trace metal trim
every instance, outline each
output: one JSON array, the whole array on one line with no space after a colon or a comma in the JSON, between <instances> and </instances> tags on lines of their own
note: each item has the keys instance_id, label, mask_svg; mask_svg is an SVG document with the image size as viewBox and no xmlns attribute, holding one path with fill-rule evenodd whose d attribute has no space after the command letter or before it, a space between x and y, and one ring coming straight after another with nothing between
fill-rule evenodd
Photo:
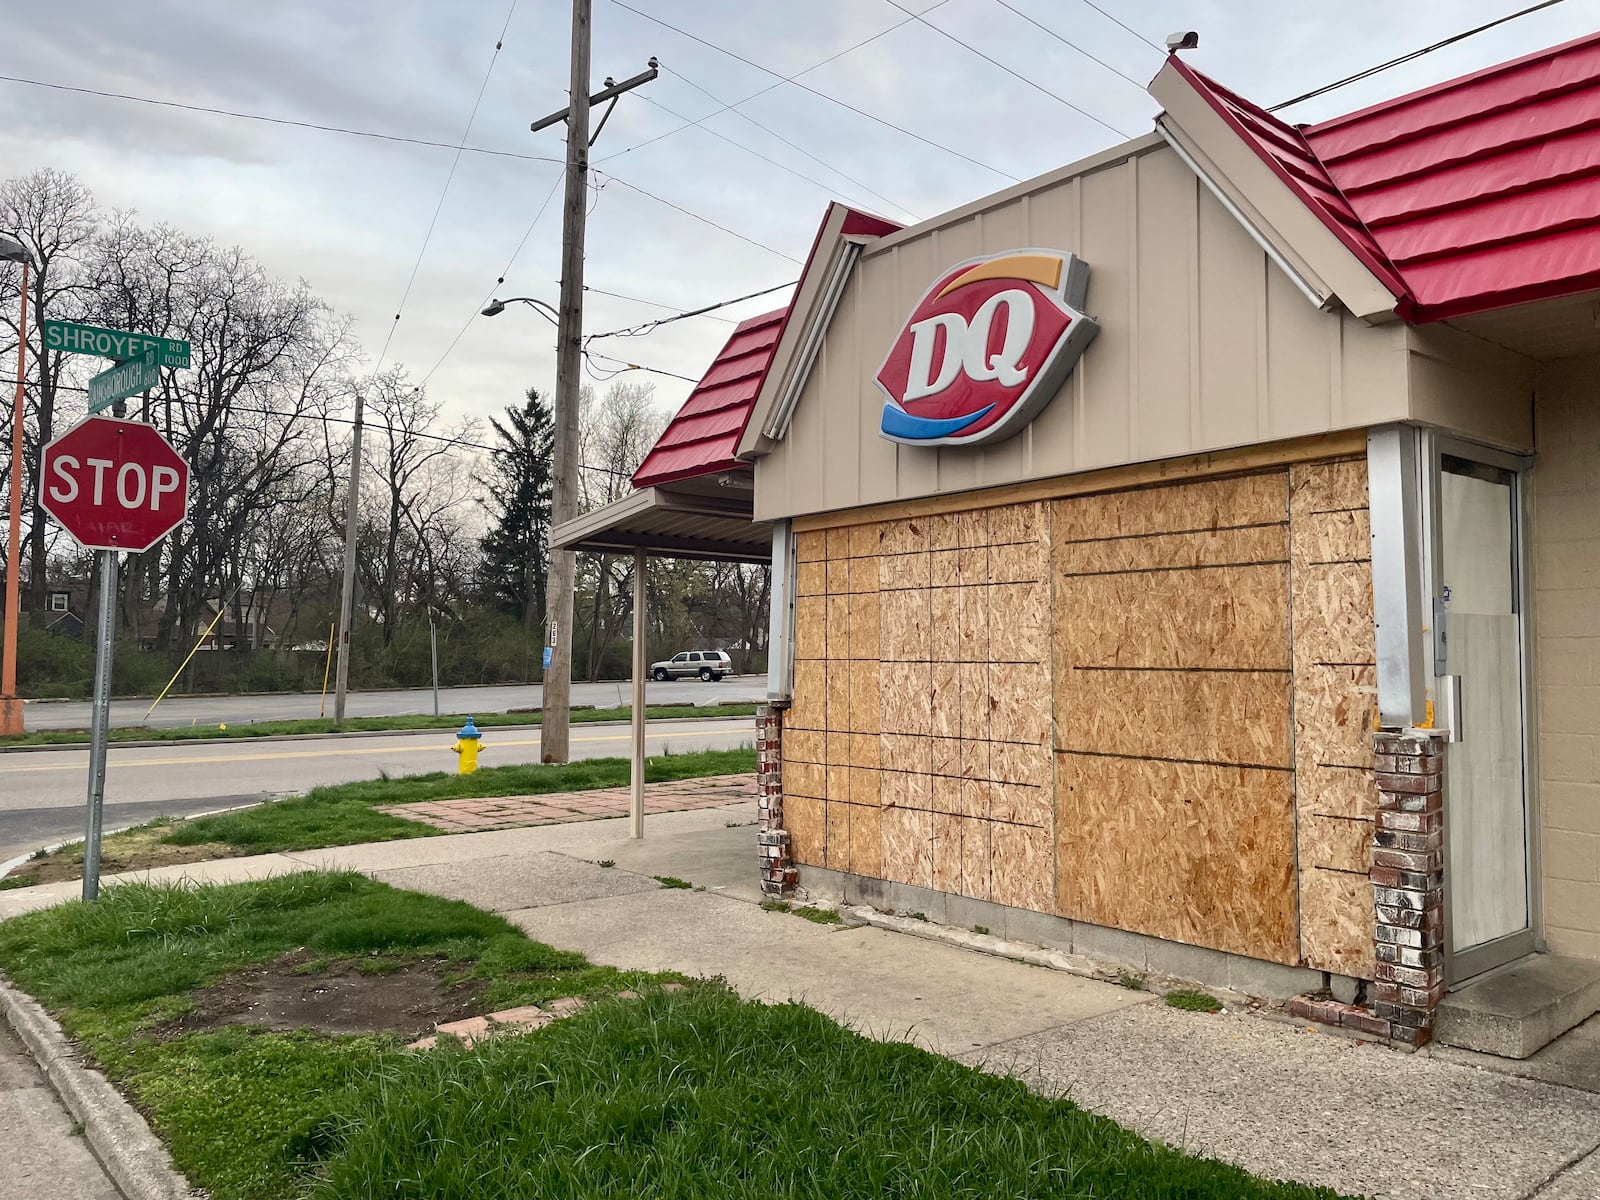
<instances>
[{"instance_id":1,"label":"metal trim","mask_svg":"<svg viewBox=\"0 0 1600 1200\"><path fill-rule=\"evenodd\" d=\"M789 702L792 692L796 562L796 541L789 520L774 522L772 529L771 580L769 604L768 677L767 700L774 702Z\"/></svg>"},{"instance_id":2,"label":"metal trim","mask_svg":"<svg viewBox=\"0 0 1600 1200\"><path fill-rule=\"evenodd\" d=\"M1266 235L1243 211L1201 165L1168 128L1164 120L1158 116L1155 122L1156 130L1184 164L1190 168L1224 208L1240 225L1267 256L1291 281L1314 306L1321 310L1329 309L1337 301L1333 293L1320 293L1299 269L1293 267Z\"/></svg>"},{"instance_id":3,"label":"metal trim","mask_svg":"<svg viewBox=\"0 0 1600 1200\"><path fill-rule=\"evenodd\" d=\"M809 376L853 268L862 251L861 242L847 241L843 245L821 300L807 328L792 368L784 382L774 413L763 431L770 440L780 440L786 435L790 421Z\"/></svg>"},{"instance_id":4,"label":"metal trim","mask_svg":"<svg viewBox=\"0 0 1600 1200\"><path fill-rule=\"evenodd\" d=\"M1422 521L1417 430L1409 426L1394 425L1369 430L1367 463L1379 720L1383 728L1400 729L1428 724L1425 646L1429 623L1424 598L1421 563Z\"/></svg>"}]
</instances>

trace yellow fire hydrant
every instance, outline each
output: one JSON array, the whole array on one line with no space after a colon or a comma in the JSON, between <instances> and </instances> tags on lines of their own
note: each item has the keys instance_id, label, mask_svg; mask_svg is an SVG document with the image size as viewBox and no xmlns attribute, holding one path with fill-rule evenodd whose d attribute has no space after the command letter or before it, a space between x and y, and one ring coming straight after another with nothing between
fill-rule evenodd
<instances>
[{"instance_id":1,"label":"yellow fire hydrant","mask_svg":"<svg viewBox=\"0 0 1600 1200\"><path fill-rule=\"evenodd\" d=\"M469 716L463 727L458 731L457 740L452 748L458 755L458 774L464 775L473 773L477 770L481 735L474 722L473 718Z\"/></svg>"}]
</instances>

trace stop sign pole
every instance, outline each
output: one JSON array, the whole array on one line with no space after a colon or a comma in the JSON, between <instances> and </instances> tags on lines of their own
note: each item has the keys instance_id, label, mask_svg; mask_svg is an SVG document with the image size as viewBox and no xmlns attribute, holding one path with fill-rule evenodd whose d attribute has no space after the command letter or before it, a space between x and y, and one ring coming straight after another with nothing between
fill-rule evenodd
<instances>
[{"instance_id":1,"label":"stop sign pole","mask_svg":"<svg viewBox=\"0 0 1600 1200\"><path fill-rule=\"evenodd\" d=\"M182 522L187 512L189 476L187 463L154 427L140 422L91 415L45 446L41 455L40 505L84 548L98 551L101 582L92 716L82 896L87 902L98 898L109 716L120 551L141 552L152 547Z\"/></svg>"}]
</instances>

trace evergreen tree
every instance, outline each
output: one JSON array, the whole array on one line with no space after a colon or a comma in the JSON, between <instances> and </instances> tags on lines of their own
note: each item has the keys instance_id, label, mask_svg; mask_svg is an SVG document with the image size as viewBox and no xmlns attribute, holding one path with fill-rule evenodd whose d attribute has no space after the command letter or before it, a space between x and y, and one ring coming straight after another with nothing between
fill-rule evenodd
<instances>
[{"instance_id":1,"label":"evergreen tree","mask_svg":"<svg viewBox=\"0 0 1600 1200\"><path fill-rule=\"evenodd\" d=\"M544 619L552 481L553 427L551 412L534 387L528 389L523 407L507 407L504 421L490 417L490 423L502 444L489 454L489 477L481 481L487 492L487 504L493 523L482 543L481 585L486 599L522 621L525 629L536 630Z\"/></svg>"}]
</instances>

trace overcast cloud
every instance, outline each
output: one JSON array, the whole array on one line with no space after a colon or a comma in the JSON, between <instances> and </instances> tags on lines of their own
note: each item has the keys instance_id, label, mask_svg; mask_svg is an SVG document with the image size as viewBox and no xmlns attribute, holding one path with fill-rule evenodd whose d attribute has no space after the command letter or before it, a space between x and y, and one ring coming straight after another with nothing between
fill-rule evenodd
<instances>
[{"instance_id":1,"label":"overcast cloud","mask_svg":"<svg viewBox=\"0 0 1600 1200\"><path fill-rule=\"evenodd\" d=\"M1118 135L915 21L802 77L805 84L995 168L980 167L786 84L696 127L651 140L707 112L773 85L776 78L649 21L609 0L595 0L594 80L632 75L657 54L663 75L620 103L597 146L587 271L589 285L687 309L794 279L830 197L904 221L927 217L1116 143ZM335 308L353 314L372 360L382 347L447 176L453 151L266 124L0 82L0 177L51 165L82 177L103 205L241 245L281 276L306 278ZM72 4L0 0L5 72L51 82L453 143L458 142L511 0L250 0L74 0ZM1202 44L1187 59L1251 99L1270 104L1521 6L1514 0L1396 4L1394 0L1102 3L1153 43L1175 29L1199 29ZM560 175L558 163L464 153L387 356L420 377L430 372L489 292L557 298L561 196L553 198L501 286L494 282ZM887 0L626 0L630 5L787 76L907 18ZM935 24L1129 136L1149 132L1156 105L1141 90L990 0L902 1ZM565 104L570 8L563 0L519 0L468 140L470 145L560 159L561 127L529 134L529 121ZM453 415L480 415L516 402L527 385L553 389L553 328L520 306L492 320L476 318L428 383ZM1593 31L1600 13L1596 0L1573 0L1286 112L1310 122ZM1161 54L1079 0L1008 1L1142 84L1161 66ZM732 325L702 317L596 349L687 376L699 376ZM590 334L666 315L644 305L591 295L586 325ZM624 180L771 249L759 248L630 190ZM652 375L663 403L679 404L690 385ZM835 173L743 119L741 111L832 166ZM717 314L734 319L774 308L782 295ZM820 185L740 150L715 134L743 143Z\"/></svg>"}]
</instances>

